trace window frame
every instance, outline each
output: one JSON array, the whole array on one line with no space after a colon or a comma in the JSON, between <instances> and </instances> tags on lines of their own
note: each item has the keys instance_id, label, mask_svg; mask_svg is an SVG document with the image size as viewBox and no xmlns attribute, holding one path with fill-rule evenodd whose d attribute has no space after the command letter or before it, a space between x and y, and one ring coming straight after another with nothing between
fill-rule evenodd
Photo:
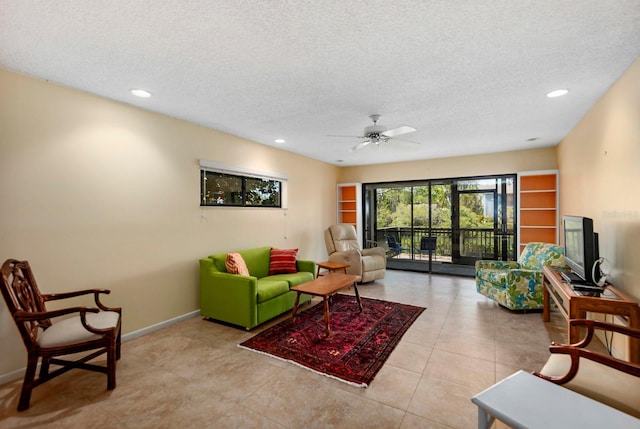
<instances>
[{"instance_id":1,"label":"window frame","mask_svg":"<svg viewBox=\"0 0 640 429\"><path fill-rule=\"evenodd\" d=\"M287 177L280 174L273 173L227 166L210 161L200 160L200 207L230 207L280 209L286 208L286 193L287 187L286 185ZM222 194L226 197L218 202L210 195L211 189L207 189L207 180L213 179L228 179L240 181L240 189L230 189ZM255 186L248 185L248 182L254 182L255 180L265 182L265 186L263 190L271 187L270 191L276 193L277 203L265 204L252 204L248 202L252 200L249 196L256 190ZM230 195L235 192L239 192L239 204L235 197L231 198L226 198L227 191ZM261 193L260 188L257 193Z\"/></svg>"}]
</instances>

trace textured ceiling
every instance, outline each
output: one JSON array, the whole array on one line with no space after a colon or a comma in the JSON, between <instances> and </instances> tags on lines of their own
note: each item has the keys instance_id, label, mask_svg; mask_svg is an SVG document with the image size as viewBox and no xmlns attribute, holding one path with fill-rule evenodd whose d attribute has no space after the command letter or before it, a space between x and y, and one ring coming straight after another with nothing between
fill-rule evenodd
<instances>
[{"instance_id":1,"label":"textured ceiling","mask_svg":"<svg viewBox=\"0 0 640 429\"><path fill-rule=\"evenodd\" d=\"M358 165L495 152L556 145L640 54L640 2L636 0L441 1L427 0L348 1L344 0L251 0L136 0L0 0L0 67L120 101L337 165ZM418 130L402 137L421 144L395 141L350 152L359 139L327 135L361 135L365 126L371 125L368 114L382 114L379 124L392 128L408 124ZM145 88L155 96L141 100L128 94L131 88ZM560 87L570 91L565 97L550 99L544 94ZM284 145L273 143L276 138L286 138Z\"/></svg>"}]
</instances>

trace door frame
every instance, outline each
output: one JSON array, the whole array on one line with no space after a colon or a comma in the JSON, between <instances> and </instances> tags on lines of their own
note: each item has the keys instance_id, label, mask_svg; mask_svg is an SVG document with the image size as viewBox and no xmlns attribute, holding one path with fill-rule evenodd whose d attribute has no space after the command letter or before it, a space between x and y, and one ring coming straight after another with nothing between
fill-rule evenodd
<instances>
[{"instance_id":1,"label":"door frame","mask_svg":"<svg viewBox=\"0 0 640 429\"><path fill-rule=\"evenodd\" d=\"M502 260L513 260L517 259L515 243L517 243L517 188L517 174L508 174L404 181L367 183L362 184L362 222L364 226L363 237L363 242L376 241L380 244L385 244L384 240L379 235L377 220L377 196L376 189L381 188L411 188L411 216L410 225L406 226L411 231L411 260L415 261L415 250L414 193L413 188L418 186L427 187L429 192L428 223L427 232L431 233L433 229L432 220L432 185L445 185L451 187L451 250L452 264L473 265L480 257L465 257L460 254L460 203L459 198L461 194L475 193L492 194L494 219L493 226L493 259ZM465 181L484 180L497 180L495 189L459 190L457 183ZM508 209L510 203L512 206L513 228L508 228ZM507 198L507 179L511 179L512 187L512 201ZM430 254L427 272L432 272L432 259ZM509 241L514 243L511 253L508 246Z\"/></svg>"}]
</instances>

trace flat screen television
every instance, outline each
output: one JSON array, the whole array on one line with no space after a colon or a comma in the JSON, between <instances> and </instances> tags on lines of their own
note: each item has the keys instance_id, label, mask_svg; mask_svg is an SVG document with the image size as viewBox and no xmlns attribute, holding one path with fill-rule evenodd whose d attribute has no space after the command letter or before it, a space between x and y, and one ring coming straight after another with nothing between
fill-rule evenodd
<instances>
[{"instance_id":1,"label":"flat screen television","mask_svg":"<svg viewBox=\"0 0 640 429\"><path fill-rule=\"evenodd\" d=\"M593 269L599 258L599 250L598 235L593 230L593 220L586 217L565 215L563 218L563 231L564 237L565 259L566 263L578 277L588 285L594 285L600 279L593 276L594 270L596 277L599 277L600 268Z\"/></svg>"}]
</instances>

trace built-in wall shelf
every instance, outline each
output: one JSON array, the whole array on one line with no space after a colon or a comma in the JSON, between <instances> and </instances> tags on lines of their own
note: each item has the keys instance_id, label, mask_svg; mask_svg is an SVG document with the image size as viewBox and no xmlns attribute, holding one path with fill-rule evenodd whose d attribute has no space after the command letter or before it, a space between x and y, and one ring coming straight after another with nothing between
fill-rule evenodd
<instances>
[{"instance_id":1,"label":"built-in wall shelf","mask_svg":"<svg viewBox=\"0 0 640 429\"><path fill-rule=\"evenodd\" d=\"M557 244L559 239L559 209L558 186L558 170L546 170L544 171L526 172L518 173L518 188L519 192L518 205L518 223L519 227L518 242L520 252L528 242L544 242Z\"/></svg>"},{"instance_id":2,"label":"built-in wall shelf","mask_svg":"<svg viewBox=\"0 0 640 429\"><path fill-rule=\"evenodd\" d=\"M361 208L361 183L342 183L337 185L337 223L349 223L355 226L359 239L362 235L361 232L361 216L360 212Z\"/></svg>"}]
</instances>

